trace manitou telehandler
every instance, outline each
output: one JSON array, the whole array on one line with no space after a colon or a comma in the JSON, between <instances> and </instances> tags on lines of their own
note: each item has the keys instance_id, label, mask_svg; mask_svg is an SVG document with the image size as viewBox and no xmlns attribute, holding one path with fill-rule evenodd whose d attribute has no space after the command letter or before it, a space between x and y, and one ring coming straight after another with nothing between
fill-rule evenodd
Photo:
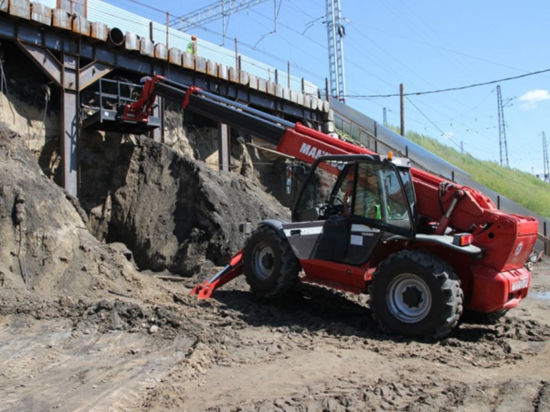
<instances>
[{"instance_id":1,"label":"manitou telehandler","mask_svg":"<svg viewBox=\"0 0 550 412\"><path fill-rule=\"evenodd\" d=\"M408 159L380 155L358 146L337 139L297 123L292 123L197 88L183 85L156 76L146 80L139 99L118 109L116 121L132 124L148 124L156 94L181 100L183 108L231 125L276 145L278 151L312 165L292 212L292 222L271 219L262 221L249 237L245 245L215 277L199 285L192 292L200 298L209 298L215 289L243 273L254 294L268 298L283 296L297 281L312 282L352 293L369 293L371 309L378 324L388 332L411 337L444 337L455 327L465 309L495 318L517 305L527 295L530 284L530 273L524 266L535 244L538 228L537 219L500 212L488 197L471 188L456 184L410 166Z\"/></svg>"}]
</instances>

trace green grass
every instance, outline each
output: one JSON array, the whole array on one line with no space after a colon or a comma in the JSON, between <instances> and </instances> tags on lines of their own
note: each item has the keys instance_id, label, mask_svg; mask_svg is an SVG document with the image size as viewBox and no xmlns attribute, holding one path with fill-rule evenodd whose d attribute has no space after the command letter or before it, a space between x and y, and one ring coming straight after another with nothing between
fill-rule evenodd
<instances>
[{"instance_id":1,"label":"green grass","mask_svg":"<svg viewBox=\"0 0 550 412\"><path fill-rule=\"evenodd\" d=\"M479 160L466 153L461 152L443 144L432 138L413 132L407 132L406 137L433 153L471 174L473 179L528 209L540 215L550 218L550 184L543 182L531 174L515 169L502 167L495 162Z\"/></svg>"}]
</instances>

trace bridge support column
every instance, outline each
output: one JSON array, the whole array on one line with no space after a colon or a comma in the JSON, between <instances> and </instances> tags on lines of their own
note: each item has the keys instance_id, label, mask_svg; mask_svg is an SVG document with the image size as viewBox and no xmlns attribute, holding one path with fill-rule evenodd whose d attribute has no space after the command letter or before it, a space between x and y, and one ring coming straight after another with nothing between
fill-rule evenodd
<instances>
[{"instance_id":1,"label":"bridge support column","mask_svg":"<svg viewBox=\"0 0 550 412\"><path fill-rule=\"evenodd\" d=\"M80 69L80 61L78 52L69 53L63 53L60 60L46 48L17 41L16 43L23 52L56 84L61 88L61 123L60 127L61 141L61 152L63 160L63 184L66 191L73 196L78 196L78 154L77 147L80 128L80 91L112 71L112 66L95 61Z\"/></svg>"},{"instance_id":2,"label":"bridge support column","mask_svg":"<svg viewBox=\"0 0 550 412\"><path fill-rule=\"evenodd\" d=\"M153 108L153 116L160 118L160 127L156 128L151 132L153 140L157 142L164 142L164 100L161 96L157 96L156 101L157 105Z\"/></svg>"},{"instance_id":3,"label":"bridge support column","mask_svg":"<svg viewBox=\"0 0 550 412\"><path fill-rule=\"evenodd\" d=\"M63 160L63 173L65 190L72 196L78 196L78 164L77 149L79 130L79 120L80 94L78 90L78 74L79 66L78 57L72 55L64 54L62 57L62 80L61 127L62 137L61 141Z\"/></svg>"},{"instance_id":4,"label":"bridge support column","mask_svg":"<svg viewBox=\"0 0 550 412\"><path fill-rule=\"evenodd\" d=\"M225 171L230 171L230 152L231 148L230 135L230 130L229 125L224 123L220 123L219 128L219 169Z\"/></svg>"}]
</instances>

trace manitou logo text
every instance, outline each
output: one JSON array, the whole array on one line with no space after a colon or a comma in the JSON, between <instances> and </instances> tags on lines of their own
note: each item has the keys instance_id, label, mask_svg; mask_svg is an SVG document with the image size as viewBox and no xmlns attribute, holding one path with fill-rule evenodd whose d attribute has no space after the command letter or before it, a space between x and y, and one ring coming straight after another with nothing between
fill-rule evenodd
<instances>
[{"instance_id":1,"label":"manitou logo text","mask_svg":"<svg viewBox=\"0 0 550 412\"><path fill-rule=\"evenodd\" d=\"M321 156L329 154L329 153L306 143L303 143L299 151L301 153L313 159L316 159Z\"/></svg>"}]
</instances>

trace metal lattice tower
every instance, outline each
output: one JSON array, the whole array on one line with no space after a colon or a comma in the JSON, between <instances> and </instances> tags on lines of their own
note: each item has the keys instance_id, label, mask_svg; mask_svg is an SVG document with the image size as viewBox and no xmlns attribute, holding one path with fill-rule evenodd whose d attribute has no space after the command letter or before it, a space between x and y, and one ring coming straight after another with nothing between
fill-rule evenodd
<instances>
[{"instance_id":1,"label":"metal lattice tower","mask_svg":"<svg viewBox=\"0 0 550 412\"><path fill-rule=\"evenodd\" d=\"M497 98L498 120L499 144L500 161L500 165L503 166L509 167L508 151L507 147L506 130L506 126L504 118L502 98L500 85L497 85Z\"/></svg>"},{"instance_id":2,"label":"metal lattice tower","mask_svg":"<svg viewBox=\"0 0 550 412\"><path fill-rule=\"evenodd\" d=\"M241 11L268 1L269 0L221 0L216 2L184 15L174 18L169 25L179 30L186 31L190 30L191 28L201 26L221 18L223 22L223 32L226 33L226 18L231 15Z\"/></svg>"},{"instance_id":3,"label":"metal lattice tower","mask_svg":"<svg viewBox=\"0 0 550 412\"><path fill-rule=\"evenodd\" d=\"M543 130L542 134L543 152L543 180L548 183L550 176L549 158L547 142L545 133Z\"/></svg>"},{"instance_id":4,"label":"metal lattice tower","mask_svg":"<svg viewBox=\"0 0 550 412\"><path fill-rule=\"evenodd\" d=\"M345 30L341 13L341 5L340 0L326 0L326 21L328 40L329 68L329 76L330 94L341 102L345 102L345 83L344 60L343 38L345 35Z\"/></svg>"}]
</instances>

